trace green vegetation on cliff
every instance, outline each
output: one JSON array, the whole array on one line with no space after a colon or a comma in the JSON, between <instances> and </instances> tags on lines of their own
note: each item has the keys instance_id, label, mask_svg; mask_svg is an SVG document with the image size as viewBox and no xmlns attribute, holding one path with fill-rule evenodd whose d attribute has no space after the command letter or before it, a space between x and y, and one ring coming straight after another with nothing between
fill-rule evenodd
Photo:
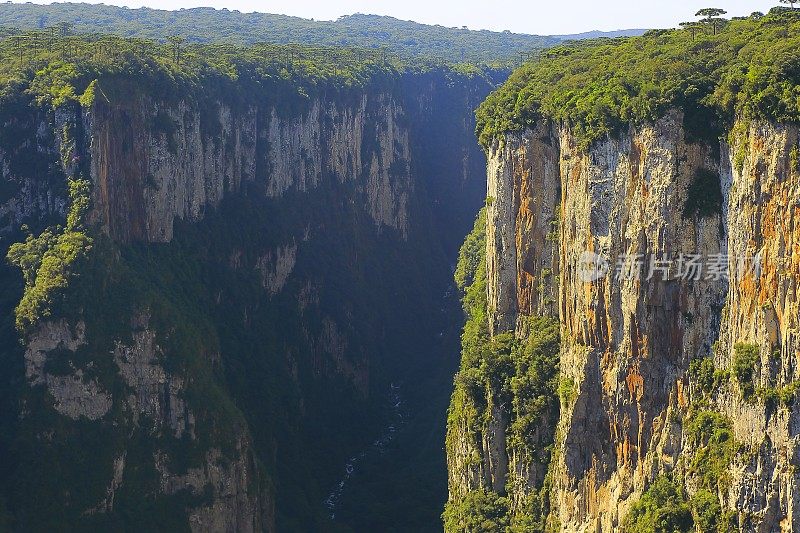
<instances>
[{"instance_id":1,"label":"green vegetation on cliff","mask_svg":"<svg viewBox=\"0 0 800 533\"><path fill-rule=\"evenodd\" d=\"M454 533L458 532L493 533L506 531L510 524L509 519L510 503L508 499L486 489L477 489L469 492L460 500L452 504L448 504L443 515L445 531Z\"/></svg>"},{"instance_id":2,"label":"green vegetation on cliff","mask_svg":"<svg viewBox=\"0 0 800 533\"><path fill-rule=\"evenodd\" d=\"M305 98L320 91L361 87L376 80L395 75L409 67L373 51L340 48L330 49L261 45L247 47L219 44L182 46L178 51L174 46L141 39L128 39L110 36L54 37L48 32L31 32L18 37L10 37L0 40L0 99L24 89L41 103L50 101L55 107L71 100L78 101L83 94L83 104L90 104L92 97L109 98L102 89L90 84L99 77L133 80L151 87L154 96L187 98L219 86L239 92L258 90L274 93L274 100Z\"/></svg>"},{"instance_id":3,"label":"green vegetation on cliff","mask_svg":"<svg viewBox=\"0 0 800 533\"><path fill-rule=\"evenodd\" d=\"M666 477L662 476L656 479L632 507L627 517L623 528L626 533L688 533L694 530L694 523L691 512L682 488Z\"/></svg>"},{"instance_id":4,"label":"green vegetation on cliff","mask_svg":"<svg viewBox=\"0 0 800 533\"><path fill-rule=\"evenodd\" d=\"M752 396L755 390L753 380L757 364L760 358L760 349L756 344L742 343L737 343L734 347L734 353L732 363L731 371L737 382L744 397L748 398Z\"/></svg>"},{"instance_id":5,"label":"green vegetation on cliff","mask_svg":"<svg viewBox=\"0 0 800 533\"><path fill-rule=\"evenodd\" d=\"M212 109L215 102L223 99L232 104L271 104L281 116L294 116L307 107L315 96L325 95L342 99L357 98L366 87L388 91L399 90L404 79L418 74L431 73L462 80L476 77L488 80L502 72L467 64L445 66L422 59L401 59L384 51L354 48L259 44L254 45L162 43L151 40L104 35L58 36L49 31L32 31L0 39L0 105L6 105L23 95L35 99L36 105L56 108L75 101L87 109L96 98L110 104L136 97L137 88L166 102L185 101L202 102L201 107ZM168 134L172 125L161 116L154 117L154 124Z\"/></svg>"},{"instance_id":6,"label":"green vegetation on cliff","mask_svg":"<svg viewBox=\"0 0 800 533\"><path fill-rule=\"evenodd\" d=\"M488 325L486 313L487 303L486 292L487 288L486 271L486 211L484 207L478 215L473 229L466 239L459 253L459 257L455 273L455 281L462 294L462 301L467 320L462 337L462 351L466 354L477 350L479 346L486 343L489 335Z\"/></svg>"},{"instance_id":7,"label":"green vegetation on cliff","mask_svg":"<svg viewBox=\"0 0 800 533\"><path fill-rule=\"evenodd\" d=\"M717 495L724 493L729 482L729 469L738 448L734 439L731 421L720 413L709 409L703 402L699 402L690 409L685 429L688 443L694 450L688 466L687 475L693 478L697 491L689 501L697 523L703 531L719 531L720 533L731 530L732 513L724 513Z\"/></svg>"},{"instance_id":8,"label":"green vegetation on cliff","mask_svg":"<svg viewBox=\"0 0 800 533\"><path fill-rule=\"evenodd\" d=\"M505 85L489 97L477 112L479 141L485 146L506 132L523 129L542 117L570 125L580 141L587 144L627 128L629 124L655 121L673 107L684 109L687 135L713 139L718 133L713 123L730 121L737 114L745 118L767 118L781 122L800 122L800 69L796 52L800 44L800 15L791 10L777 9L767 15L729 21L717 32L676 29L652 31L640 37L568 44L545 51L538 58L515 71Z\"/></svg>"},{"instance_id":9,"label":"green vegetation on cliff","mask_svg":"<svg viewBox=\"0 0 800 533\"><path fill-rule=\"evenodd\" d=\"M732 522L734 518L732 513L723 511L718 495L725 492L729 479L729 468L735 457L737 445L734 439L731 421L723 415L711 409L706 401L700 399L690 408L684 427L685 438L692 451L684 475L692 481L686 485L693 487L694 495L687 497L682 477L673 479L663 476L656 479L632 507L625 520L624 529L626 533L666 533L700 531L721 533L735 529ZM705 375L706 384L713 380L713 367L699 362L693 366L692 375Z\"/></svg>"},{"instance_id":10,"label":"green vegetation on cliff","mask_svg":"<svg viewBox=\"0 0 800 533\"><path fill-rule=\"evenodd\" d=\"M490 336L488 324L486 253L486 210L482 209L478 216L473 230L462 247L455 274L467 319L463 332L461 367L455 379L455 387L448 416L447 451L451 460L461 453L464 440L479 456L457 459L466 463L466 468L477 468L480 461L481 439L491 423L503 423L494 419L497 408L509 423L503 430L507 436L508 454L512 448L523 463L536 462L544 473L548 469L559 408L558 383L560 328L558 321L548 317L529 318L523 328L529 333L520 340L511 331ZM549 488L546 479L538 480L539 487L524 487L520 505L514 507L505 492L520 490L514 472L507 472L507 486L501 495L484 486L461 488L465 493L450 499L443 514L446 531L544 531L549 513Z\"/></svg>"},{"instance_id":11,"label":"green vegetation on cliff","mask_svg":"<svg viewBox=\"0 0 800 533\"><path fill-rule=\"evenodd\" d=\"M700 404L690 411L685 429L688 442L695 450L689 465L689 472L698 477L698 481L701 487L716 493L726 482L729 466L732 460L736 449L730 420L723 415Z\"/></svg>"},{"instance_id":12,"label":"green vegetation on cliff","mask_svg":"<svg viewBox=\"0 0 800 533\"><path fill-rule=\"evenodd\" d=\"M708 357L700 358L691 361L688 374L692 382L700 388L705 394L711 394L717 390L721 384L727 381L729 377L729 371L716 369L712 358Z\"/></svg>"},{"instance_id":13,"label":"green vegetation on cliff","mask_svg":"<svg viewBox=\"0 0 800 533\"><path fill-rule=\"evenodd\" d=\"M51 314L56 300L68 288L70 279L76 276L81 261L86 259L93 242L85 231L84 220L89 207L90 183L84 179L69 180L69 193L71 204L67 217L66 227L50 227L36 237L29 234L24 242L13 244L9 249L7 257L10 262L21 270L25 281L25 290L21 300L16 309L16 323L19 330L25 332Z\"/></svg>"},{"instance_id":14,"label":"green vegetation on cliff","mask_svg":"<svg viewBox=\"0 0 800 533\"><path fill-rule=\"evenodd\" d=\"M86 343L73 352L63 349L49 354L44 370L53 376L70 375L77 369L84 380L97 382L101 390L110 392L114 400L109 412L97 421L81 417L74 421L55 410L46 387L33 387L22 392L29 411L21 422L13 452L18 461L9 491L9 503L20 528L41 531L58 529L97 530L188 531L188 510L194 507L207 505L212 494L189 487L163 495L162 476L166 470L177 476L204 465L209 450L220 450L220 463L236 459L236 440L246 434L242 413L233 404L212 354L219 353L219 338L205 312L211 301L203 298L199 262L181 256L173 246L156 249L117 246L106 237L96 236L92 251L80 266L79 275L60 291L63 297L53 309L53 318L85 325ZM126 400L129 394L141 393L122 378L113 354L119 345L133 345L133 335L148 327L157 334L156 364L162 365L170 381L161 386L174 386L174 378L186 384L180 395L192 409L187 428L195 437L177 436L169 422L133 412ZM125 457L125 466L112 510L88 513L108 496L108 483L118 457ZM266 490L257 474L250 480L254 490ZM163 464L154 463L155 454L162 454ZM136 320L138 315L147 317L144 325ZM48 439L37 437L47 431Z\"/></svg>"}]
</instances>

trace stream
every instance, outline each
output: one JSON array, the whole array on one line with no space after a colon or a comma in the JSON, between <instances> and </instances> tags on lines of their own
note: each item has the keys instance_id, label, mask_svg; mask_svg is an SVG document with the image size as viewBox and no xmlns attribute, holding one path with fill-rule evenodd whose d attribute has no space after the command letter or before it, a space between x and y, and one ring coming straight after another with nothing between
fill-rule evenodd
<instances>
[{"instance_id":1,"label":"stream","mask_svg":"<svg viewBox=\"0 0 800 533\"><path fill-rule=\"evenodd\" d=\"M370 446L348 460L344 468L343 476L323 504L329 511L331 520L335 520L337 508L342 495L349 482L364 460L376 454L382 455L386 450L387 446L394 440L398 432L405 423L406 417L403 399L401 393L401 386L391 383L386 399L388 414L388 424L379 438L374 441Z\"/></svg>"}]
</instances>

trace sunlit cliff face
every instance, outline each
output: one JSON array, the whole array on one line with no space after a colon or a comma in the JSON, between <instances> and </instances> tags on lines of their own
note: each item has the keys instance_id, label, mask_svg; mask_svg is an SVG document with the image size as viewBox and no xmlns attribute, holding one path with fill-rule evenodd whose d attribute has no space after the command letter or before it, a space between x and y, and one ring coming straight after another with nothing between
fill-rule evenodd
<instances>
[{"instance_id":1,"label":"sunlit cliff face","mask_svg":"<svg viewBox=\"0 0 800 533\"><path fill-rule=\"evenodd\" d=\"M487 250L489 323L495 335L512 330L524 342L532 333L526 328L527 318L549 314L561 322L560 373L560 418L551 435L553 445L547 485L555 520L566 530L616 530L651 481L665 473L682 480L690 498L722 473L696 461L714 449L695 423L711 409L738 445L737 451L725 452L724 482L715 493L723 510L747 514L747 527L789 531L796 527L796 488L793 395L785 405L756 399L752 391L792 391L797 378L797 324L795 216L800 173L789 157L798 135L796 128L765 122L737 126L729 144L715 147L685 141L680 113L675 111L653 124L631 128L628 133L581 148L568 130L543 122L535 129L509 135L489 149ZM529 513L529 495L538 493L544 482L543 470L531 469L530 446L543 445L540 433L526 442L507 438L520 412L507 406L485 412L487 423L476 423L479 433L492 435L499 446L472 445L471 422L450 429L462 445L450 451L451 501L480 486L508 496L513 515ZM658 259L699 256L706 270L699 276L677 276L651 265ZM700 379L691 361L710 358L719 372L713 386ZM743 384L735 369L743 353L754 353L752 384ZM639 275L620 275L627 257L641 261ZM757 268L742 268L741 258L758 259ZM710 191L697 184L711 174ZM553 225L557 235L549 240L542 238ZM469 476L457 469L492 473ZM702 202L702 198L721 197L721 202Z\"/></svg>"}]
</instances>

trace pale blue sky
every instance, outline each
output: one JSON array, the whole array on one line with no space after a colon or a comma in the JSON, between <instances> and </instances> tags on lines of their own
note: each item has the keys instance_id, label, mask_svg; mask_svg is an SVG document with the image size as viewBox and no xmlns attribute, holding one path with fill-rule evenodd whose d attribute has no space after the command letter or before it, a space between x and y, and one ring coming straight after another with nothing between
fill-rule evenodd
<instances>
[{"instance_id":1,"label":"pale blue sky","mask_svg":"<svg viewBox=\"0 0 800 533\"><path fill-rule=\"evenodd\" d=\"M754 11L765 11L778 4L778 0L621 0L608 1L586 0L331 0L276 0L266 1L244 0L108 0L102 2L89 0L93 3L102 3L134 7L145 6L162 9L173 9L202 6L292 15L321 20L328 20L356 12L388 15L403 19L448 26L468 26L473 29L509 30L521 33L548 34L575 33L597 29L604 30L636 28L671 27L684 20L690 20L697 10L704 7L721 7L729 12L728 16L747 15Z\"/></svg>"}]
</instances>

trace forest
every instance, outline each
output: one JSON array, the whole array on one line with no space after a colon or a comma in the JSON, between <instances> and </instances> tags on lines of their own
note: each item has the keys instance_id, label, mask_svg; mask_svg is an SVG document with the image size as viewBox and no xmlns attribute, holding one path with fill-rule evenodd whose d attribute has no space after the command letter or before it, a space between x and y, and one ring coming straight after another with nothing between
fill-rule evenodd
<instances>
[{"instance_id":1,"label":"forest","mask_svg":"<svg viewBox=\"0 0 800 533\"><path fill-rule=\"evenodd\" d=\"M100 5L62 3L49 5L0 3L0 26L9 29L43 29L67 23L77 33L104 33L122 36L162 40L171 35L179 36L193 43L227 42L234 44L297 44L378 49L389 49L404 57L424 57L451 62L466 62L502 65L518 63L522 54L558 43L560 38L489 31L421 24L383 16L358 14L342 17L335 21L317 21L281 15L198 8L168 11L145 8L131 9Z\"/></svg>"},{"instance_id":2,"label":"forest","mask_svg":"<svg viewBox=\"0 0 800 533\"><path fill-rule=\"evenodd\" d=\"M309 100L310 96L330 91L343 93L368 86L389 88L403 76L436 71L446 75L472 77L501 76L504 71L463 63L447 65L423 58L403 58L387 51L359 48L258 44L254 45L214 44L193 44L177 37L162 43L154 40L103 35L63 35L56 27L45 30L22 32L0 38L0 99L13 97L22 91L35 98L38 104L48 103L54 109L71 100L78 102L93 82L100 77L135 80L147 84L156 95L167 98L180 94L181 98L209 98L209 88L228 92L269 94L280 110L290 112ZM93 91L85 97L96 96Z\"/></svg>"},{"instance_id":3,"label":"forest","mask_svg":"<svg viewBox=\"0 0 800 533\"><path fill-rule=\"evenodd\" d=\"M654 30L637 39L603 39L557 46L541 52L537 58L515 71L506 84L487 99L477 112L480 143L487 147L497 135L532 125L539 118L546 117L573 125L576 135L588 144L631 123L641 123L659 118L670 107L693 109L685 118L689 130L713 138L715 131L708 124L729 123L736 115L746 118L771 118L781 122L797 121L800 117L800 62L796 52L800 43L800 15L792 9L776 8L768 14L755 13L749 17L708 23L692 23L681 29Z\"/></svg>"}]
</instances>

